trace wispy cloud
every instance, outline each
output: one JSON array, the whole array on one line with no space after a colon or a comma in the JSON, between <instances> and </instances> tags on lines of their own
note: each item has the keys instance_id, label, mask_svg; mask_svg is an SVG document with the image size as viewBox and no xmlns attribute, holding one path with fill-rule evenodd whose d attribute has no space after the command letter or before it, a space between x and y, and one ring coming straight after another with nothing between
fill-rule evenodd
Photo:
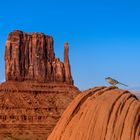
<instances>
[{"instance_id":1,"label":"wispy cloud","mask_svg":"<svg viewBox=\"0 0 140 140\"><path fill-rule=\"evenodd\" d=\"M4 79L0 79L0 83L4 82L6 80Z\"/></svg>"}]
</instances>

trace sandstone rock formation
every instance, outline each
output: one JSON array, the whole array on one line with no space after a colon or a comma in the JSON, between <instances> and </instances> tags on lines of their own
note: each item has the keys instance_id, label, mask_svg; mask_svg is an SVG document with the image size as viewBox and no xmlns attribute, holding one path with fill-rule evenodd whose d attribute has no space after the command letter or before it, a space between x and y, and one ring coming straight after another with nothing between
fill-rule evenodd
<instances>
[{"instance_id":1,"label":"sandstone rock formation","mask_svg":"<svg viewBox=\"0 0 140 140\"><path fill-rule=\"evenodd\" d=\"M79 92L77 88L72 85L65 84L59 83L36 83L24 81L25 82L14 82L9 81L0 85L0 140L4 140L5 137L7 139L8 137L15 138L27 139L32 140L46 140L48 136L56 124L63 112L69 104Z\"/></svg>"},{"instance_id":2,"label":"sandstone rock formation","mask_svg":"<svg viewBox=\"0 0 140 140\"><path fill-rule=\"evenodd\" d=\"M140 140L140 102L135 95L132 94L128 91L121 90L114 87L97 87L92 89L91 89L84 92L78 95L72 102L68 107L64 113L51 134L48 139L49 140Z\"/></svg>"},{"instance_id":3,"label":"sandstone rock formation","mask_svg":"<svg viewBox=\"0 0 140 140\"><path fill-rule=\"evenodd\" d=\"M69 57L68 53L69 55L69 50L68 43L65 43L64 46L64 60L65 74L66 82L70 84L73 83L71 72L70 66L69 63Z\"/></svg>"},{"instance_id":4,"label":"sandstone rock formation","mask_svg":"<svg viewBox=\"0 0 140 140\"><path fill-rule=\"evenodd\" d=\"M8 37L8 39L6 43L5 60L6 64L5 67L6 77L6 81L12 80L13 81L25 81L23 80L42 82L65 82L69 84L73 84L70 67L68 52L68 44L67 42L64 46L64 63L62 62L57 58L55 58L55 55L53 45L53 38L50 36L46 35L42 33L25 33L21 31L17 30L15 31L10 33Z\"/></svg>"},{"instance_id":5,"label":"sandstone rock formation","mask_svg":"<svg viewBox=\"0 0 140 140\"><path fill-rule=\"evenodd\" d=\"M21 31L17 30L10 33L8 39L6 43L5 56L5 72L6 82L0 84L0 140L18 139L41 140L46 140L48 136L56 124L60 117L63 112L71 101L78 95L80 91L73 84L70 67L68 52L68 44L66 43L64 47L64 62L61 62L60 59L55 57L53 46L53 38L49 36L42 33L25 33Z\"/></svg>"}]
</instances>

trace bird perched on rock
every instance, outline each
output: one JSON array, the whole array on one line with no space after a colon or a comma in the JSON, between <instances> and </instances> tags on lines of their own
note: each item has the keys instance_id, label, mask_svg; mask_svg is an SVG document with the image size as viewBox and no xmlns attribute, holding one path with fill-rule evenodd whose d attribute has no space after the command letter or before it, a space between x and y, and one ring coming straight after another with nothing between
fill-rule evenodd
<instances>
[{"instance_id":1,"label":"bird perched on rock","mask_svg":"<svg viewBox=\"0 0 140 140\"><path fill-rule=\"evenodd\" d=\"M129 85L126 85L110 77L105 78L105 80L110 84L114 86L118 85L116 84L121 84L121 85L129 87L127 86Z\"/></svg>"}]
</instances>

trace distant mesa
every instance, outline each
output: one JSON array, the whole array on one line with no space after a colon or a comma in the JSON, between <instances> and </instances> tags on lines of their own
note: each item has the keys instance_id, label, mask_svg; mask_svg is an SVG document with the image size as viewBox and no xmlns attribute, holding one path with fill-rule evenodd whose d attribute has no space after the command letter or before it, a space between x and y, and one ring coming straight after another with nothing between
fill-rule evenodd
<instances>
[{"instance_id":1,"label":"distant mesa","mask_svg":"<svg viewBox=\"0 0 140 140\"><path fill-rule=\"evenodd\" d=\"M46 35L42 33L27 33L17 30L12 32L8 35L8 39L6 43L5 60L6 64L5 65L5 71L6 81L26 81L47 82L51 82L62 83L73 84L73 82L69 60L69 50L68 43L65 43L64 48L64 62L61 62L60 59L55 57L55 55L53 45L53 38L50 36Z\"/></svg>"},{"instance_id":2,"label":"distant mesa","mask_svg":"<svg viewBox=\"0 0 140 140\"><path fill-rule=\"evenodd\" d=\"M78 95L72 102L65 111L49 137L48 140L139 140L140 138L140 103L136 96L135 96L128 91L123 90L113 87L96 87L94 88L86 91Z\"/></svg>"},{"instance_id":3,"label":"distant mesa","mask_svg":"<svg viewBox=\"0 0 140 140\"><path fill-rule=\"evenodd\" d=\"M132 90L130 91L134 94L140 99L140 90Z\"/></svg>"}]
</instances>

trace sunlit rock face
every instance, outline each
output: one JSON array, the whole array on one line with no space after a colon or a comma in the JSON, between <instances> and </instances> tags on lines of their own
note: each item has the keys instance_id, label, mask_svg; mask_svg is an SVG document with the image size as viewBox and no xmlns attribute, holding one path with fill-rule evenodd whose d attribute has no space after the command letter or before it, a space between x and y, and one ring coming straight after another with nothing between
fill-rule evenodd
<instances>
[{"instance_id":1,"label":"sunlit rock face","mask_svg":"<svg viewBox=\"0 0 140 140\"><path fill-rule=\"evenodd\" d=\"M68 107L64 113L51 134L48 139L49 140L139 140L140 138L140 102L135 95L132 94L128 91L122 90L114 87L94 87L96 88L90 89L78 95L72 102Z\"/></svg>"},{"instance_id":2,"label":"sunlit rock face","mask_svg":"<svg viewBox=\"0 0 140 140\"><path fill-rule=\"evenodd\" d=\"M71 70L70 66L68 53L69 51L68 43L65 43L64 48L64 62L61 62L60 59L55 57L55 55L53 45L53 38L50 36L46 35L42 33L27 33L17 30L10 33L6 42L5 60L6 66L5 64L6 81L12 80L13 81L25 81L23 80L42 82L56 82L60 83L65 82L69 84L73 84L73 82L71 74Z\"/></svg>"},{"instance_id":3,"label":"sunlit rock face","mask_svg":"<svg viewBox=\"0 0 140 140\"><path fill-rule=\"evenodd\" d=\"M80 92L78 88L74 86L72 77L71 72L68 53L69 51L68 43L65 43L64 48L64 62L61 62L60 59L55 57L53 45L53 37L49 36L42 33L27 33L17 30L10 33L6 42L5 57L5 72L6 82L0 84L0 140L18 139L39 140L46 140L48 136L51 132L64 111L69 104Z\"/></svg>"}]
</instances>

